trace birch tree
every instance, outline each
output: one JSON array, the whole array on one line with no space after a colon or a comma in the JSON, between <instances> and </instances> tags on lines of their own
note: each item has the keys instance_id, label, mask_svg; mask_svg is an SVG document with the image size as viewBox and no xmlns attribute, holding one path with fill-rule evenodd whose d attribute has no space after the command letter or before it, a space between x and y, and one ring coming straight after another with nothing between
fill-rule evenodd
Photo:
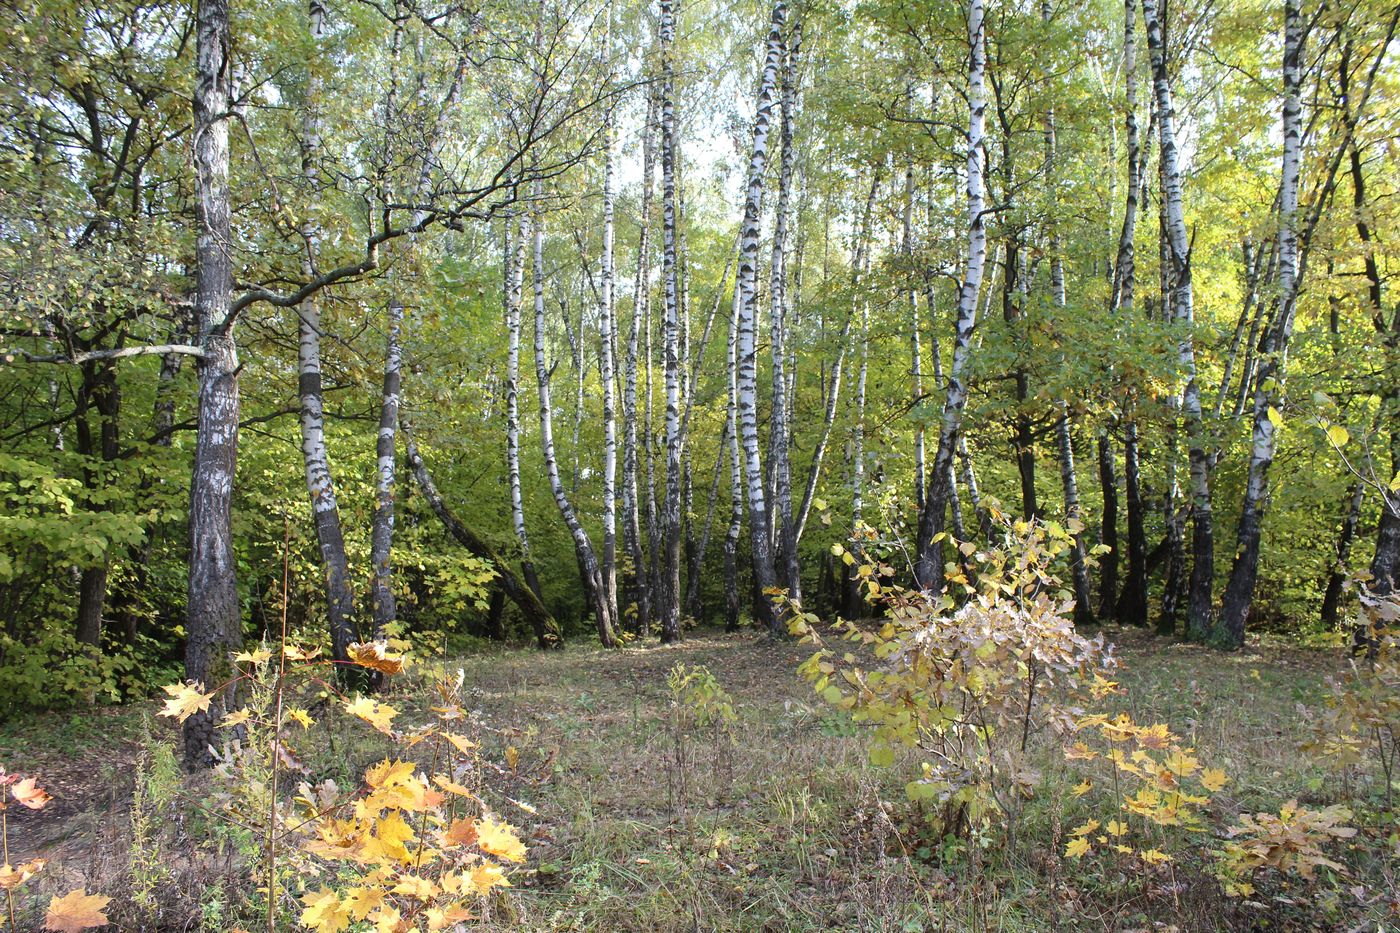
<instances>
[{"instance_id":1,"label":"birch tree","mask_svg":"<svg viewBox=\"0 0 1400 933\"><path fill-rule=\"evenodd\" d=\"M969 0L967 30L969 48L967 94L969 113L966 165L966 206L968 230L964 258L964 270L960 288L952 358L948 373L939 436L926 501L920 515L915 554L915 584L929 592L942 586L938 538L944 530L952 489L952 465L959 438L967 396L965 378L971 354L971 340L977 317L978 299L986 258L985 200L983 174L985 166L985 5L982 0Z\"/></svg>"}]
</instances>

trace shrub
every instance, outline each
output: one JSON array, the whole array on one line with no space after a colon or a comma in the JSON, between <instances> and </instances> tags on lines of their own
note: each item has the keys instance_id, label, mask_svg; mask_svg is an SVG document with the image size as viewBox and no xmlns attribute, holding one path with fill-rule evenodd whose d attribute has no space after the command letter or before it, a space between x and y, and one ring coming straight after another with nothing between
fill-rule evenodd
<instances>
[{"instance_id":1,"label":"shrub","mask_svg":"<svg viewBox=\"0 0 1400 933\"><path fill-rule=\"evenodd\" d=\"M833 625L838 638L862 650L838 653L817 633L818 618L793 606L790 630L819 648L798 670L826 700L874 727L870 759L877 765L892 765L903 748L917 752L917 773L906 785L907 796L924 808L931 827L940 834L960 835L999 824L1013 829L1023 804L1040 778L1026 755L1033 735L1046 729L1063 734L1073 728L1078 708L1070 702L1074 689L1098 682L1115 663L1101 636L1090 639L1076 632L1071 619L1072 605L1050 567L1071 548L1073 532L1052 523L1006 523L1001 546L980 548L967 543L958 544L962 564L949 566L949 583L957 592L934 595L879 584L894 575L889 566L863 564L856 569L871 599L884 605L889 619L873 631L843 620ZM839 545L832 550L849 559Z\"/></svg>"}]
</instances>

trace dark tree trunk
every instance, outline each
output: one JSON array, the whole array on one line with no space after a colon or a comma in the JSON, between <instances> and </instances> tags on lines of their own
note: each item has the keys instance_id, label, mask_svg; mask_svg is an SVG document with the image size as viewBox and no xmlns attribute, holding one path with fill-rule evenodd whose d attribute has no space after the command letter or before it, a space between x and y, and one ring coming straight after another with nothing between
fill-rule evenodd
<instances>
[{"instance_id":1,"label":"dark tree trunk","mask_svg":"<svg viewBox=\"0 0 1400 933\"><path fill-rule=\"evenodd\" d=\"M1138 430L1135 422L1130 421L1125 425L1124 470L1128 531L1126 580L1114 614L1120 623L1143 626L1148 624L1147 563L1147 547L1141 486Z\"/></svg>"},{"instance_id":2,"label":"dark tree trunk","mask_svg":"<svg viewBox=\"0 0 1400 933\"><path fill-rule=\"evenodd\" d=\"M1365 493L1365 484L1358 481L1353 484L1348 494L1347 504L1335 551L1335 557L1329 575L1320 612L1321 620L1325 627L1332 629L1337 626L1342 593L1348 574L1348 561L1358 525L1361 508Z\"/></svg>"},{"instance_id":3,"label":"dark tree trunk","mask_svg":"<svg viewBox=\"0 0 1400 933\"><path fill-rule=\"evenodd\" d=\"M531 588L522 584L495 550L455 516L446 504L434 483L419 452L408 424L401 422L409 464L420 487L434 512L454 539L475 556L486 561L496 570L502 591L518 606L533 630L540 648L563 646L562 634L556 622Z\"/></svg>"},{"instance_id":4,"label":"dark tree trunk","mask_svg":"<svg viewBox=\"0 0 1400 933\"><path fill-rule=\"evenodd\" d=\"M1118 498L1115 457L1110 438L1106 432L1098 437L1098 469L1103 501L1100 541L1107 550L1100 558L1099 616L1104 619L1114 618L1117 601L1119 580L1120 548L1118 537Z\"/></svg>"},{"instance_id":5,"label":"dark tree trunk","mask_svg":"<svg viewBox=\"0 0 1400 933\"><path fill-rule=\"evenodd\" d=\"M196 16L196 73L192 138L195 185L197 316L203 354L199 368L199 405L189 507L190 546L185 675L209 689L222 688L206 712L195 713L184 724L184 756L187 767L209 766L213 729L226 710L237 702L236 689L230 681L230 653L242 645L242 631L232 533L232 498L236 467L239 424L238 361L229 321L232 286L228 132L227 120L230 109L229 14L227 0L198 0Z\"/></svg>"}]
</instances>

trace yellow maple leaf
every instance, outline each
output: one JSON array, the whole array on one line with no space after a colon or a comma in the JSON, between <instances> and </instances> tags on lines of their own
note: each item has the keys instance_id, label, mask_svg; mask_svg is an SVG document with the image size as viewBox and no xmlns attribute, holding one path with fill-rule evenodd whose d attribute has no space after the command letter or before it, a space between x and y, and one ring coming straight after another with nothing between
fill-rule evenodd
<instances>
[{"instance_id":1,"label":"yellow maple leaf","mask_svg":"<svg viewBox=\"0 0 1400 933\"><path fill-rule=\"evenodd\" d=\"M385 759L379 763L368 768L365 773L365 780L367 785L374 789L402 784L413 777L416 767L414 762Z\"/></svg>"},{"instance_id":2,"label":"yellow maple leaf","mask_svg":"<svg viewBox=\"0 0 1400 933\"><path fill-rule=\"evenodd\" d=\"M385 902L387 895L382 888L368 886L361 886L350 889L344 902L345 908L355 920L364 920L369 914L377 909Z\"/></svg>"},{"instance_id":3,"label":"yellow maple leaf","mask_svg":"<svg viewBox=\"0 0 1400 933\"><path fill-rule=\"evenodd\" d=\"M1205 768L1200 777L1200 782L1205 789L1213 793L1218 792L1228 783L1228 777L1223 769L1215 768Z\"/></svg>"},{"instance_id":4,"label":"yellow maple leaf","mask_svg":"<svg viewBox=\"0 0 1400 933\"><path fill-rule=\"evenodd\" d=\"M393 893L404 895L424 902L431 901L441 889L430 879L414 875L408 875L401 878L393 888Z\"/></svg>"},{"instance_id":5,"label":"yellow maple leaf","mask_svg":"<svg viewBox=\"0 0 1400 933\"><path fill-rule=\"evenodd\" d=\"M307 661L312 660L320 654L321 650L319 647L309 649L305 649L293 644L284 645L283 652L283 656L289 660L300 660Z\"/></svg>"},{"instance_id":6,"label":"yellow maple leaf","mask_svg":"<svg viewBox=\"0 0 1400 933\"><path fill-rule=\"evenodd\" d=\"M76 933L83 930L107 925L109 921L104 912L110 898L102 895L89 895L80 887L61 897L55 896L50 899L45 918L45 929L59 933Z\"/></svg>"},{"instance_id":7,"label":"yellow maple leaf","mask_svg":"<svg viewBox=\"0 0 1400 933\"><path fill-rule=\"evenodd\" d=\"M478 844L483 851L514 862L524 862L526 854L526 848L508 824L488 819L477 822L477 829L479 837Z\"/></svg>"},{"instance_id":8,"label":"yellow maple leaf","mask_svg":"<svg viewBox=\"0 0 1400 933\"><path fill-rule=\"evenodd\" d=\"M233 660L236 662L248 663L256 666L260 666L271 658L271 652L264 648L260 648L252 652L245 651L235 654Z\"/></svg>"},{"instance_id":9,"label":"yellow maple leaf","mask_svg":"<svg viewBox=\"0 0 1400 933\"><path fill-rule=\"evenodd\" d=\"M1092 819L1071 831L1071 835L1079 837L1086 837L1094 832L1101 824L1097 819Z\"/></svg>"},{"instance_id":10,"label":"yellow maple leaf","mask_svg":"<svg viewBox=\"0 0 1400 933\"><path fill-rule=\"evenodd\" d=\"M1171 861L1171 856L1156 849L1153 849L1140 852L1140 857L1146 862L1150 864L1157 864Z\"/></svg>"},{"instance_id":11,"label":"yellow maple leaf","mask_svg":"<svg viewBox=\"0 0 1400 933\"><path fill-rule=\"evenodd\" d=\"M207 712L210 704L217 693L202 693L202 684L167 684L163 689L171 698L165 701L165 707L158 715L176 718L181 724L197 712Z\"/></svg>"},{"instance_id":12,"label":"yellow maple leaf","mask_svg":"<svg viewBox=\"0 0 1400 933\"><path fill-rule=\"evenodd\" d=\"M11 795L16 802L29 809L36 810L42 809L53 799L51 794L37 786L35 778L30 777L18 781L11 786Z\"/></svg>"},{"instance_id":13,"label":"yellow maple leaf","mask_svg":"<svg viewBox=\"0 0 1400 933\"><path fill-rule=\"evenodd\" d=\"M245 707L224 718L218 725L219 728L232 728L243 724L249 721L252 716L251 710Z\"/></svg>"},{"instance_id":14,"label":"yellow maple leaf","mask_svg":"<svg viewBox=\"0 0 1400 933\"><path fill-rule=\"evenodd\" d=\"M309 729L315 722L306 711L302 709L293 707L287 710L287 714L288 718L299 724L305 729Z\"/></svg>"},{"instance_id":15,"label":"yellow maple leaf","mask_svg":"<svg viewBox=\"0 0 1400 933\"><path fill-rule=\"evenodd\" d=\"M385 642L372 642L370 643L352 643L347 648L348 658L353 664L375 670L388 675L393 675L401 672L405 665L404 655L391 653Z\"/></svg>"},{"instance_id":16,"label":"yellow maple leaf","mask_svg":"<svg viewBox=\"0 0 1400 933\"><path fill-rule=\"evenodd\" d=\"M1105 827L1107 832L1115 836L1120 836L1125 834L1128 830L1128 825L1117 819L1108 821Z\"/></svg>"},{"instance_id":17,"label":"yellow maple leaf","mask_svg":"<svg viewBox=\"0 0 1400 933\"><path fill-rule=\"evenodd\" d=\"M399 933L403 928L400 912L395 908L386 904L378 909L373 916L368 919L375 923L375 933Z\"/></svg>"},{"instance_id":18,"label":"yellow maple leaf","mask_svg":"<svg viewBox=\"0 0 1400 933\"><path fill-rule=\"evenodd\" d=\"M391 721L397 714L397 710L387 705L366 697L359 697L345 705L346 712L363 720L368 723L377 730L387 734L391 734Z\"/></svg>"},{"instance_id":19,"label":"yellow maple leaf","mask_svg":"<svg viewBox=\"0 0 1400 933\"><path fill-rule=\"evenodd\" d=\"M43 868L46 864L47 860L40 858L23 863L16 867L12 867L8 862L0 867L0 889L11 890L18 887Z\"/></svg>"},{"instance_id":20,"label":"yellow maple leaf","mask_svg":"<svg viewBox=\"0 0 1400 933\"><path fill-rule=\"evenodd\" d=\"M450 904L439 907L429 908L426 912L428 931L436 931L445 929L456 924L470 920L473 916L465 906L458 904Z\"/></svg>"},{"instance_id":21,"label":"yellow maple leaf","mask_svg":"<svg viewBox=\"0 0 1400 933\"><path fill-rule=\"evenodd\" d=\"M470 883L475 893L483 896L487 894L496 886L511 887L510 883L501 867L489 861L484 861L473 868L469 877Z\"/></svg>"},{"instance_id":22,"label":"yellow maple leaf","mask_svg":"<svg viewBox=\"0 0 1400 933\"><path fill-rule=\"evenodd\" d=\"M351 918L350 912L335 892L323 886L319 891L303 895L302 902L306 906L300 916L300 921L303 926L314 930L318 933L336 933L349 925Z\"/></svg>"},{"instance_id":23,"label":"yellow maple leaf","mask_svg":"<svg viewBox=\"0 0 1400 933\"><path fill-rule=\"evenodd\" d=\"M463 785L456 782L444 775L436 775L432 780L445 790L455 795L467 797L471 799L477 799L475 794L469 789Z\"/></svg>"},{"instance_id":24,"label":"yellow maple leaf","mask_svg":"<svg viewBox=\"0 0 1400 933\"><path fill-rule=\"evenodd\" d=\"M1085 780L1071 788L1073 794L1077 797L1087 794L1092 788L1092 782Z\"/></svg>"},{"instance_id":25,"label":"yellow maple leaf","mask_svg":"<svg viewBox=\"0 0 1400 933\"><path fill-rule=\"evenodd\" d=\"M466 737L454 733L446 732L439 733L462 753L470 755L479 745Z\"/></svg>"},{"instance_id":26,"label":"yellow maple leaf","mask_svg":"<svg viewBox=\"0 0 1400 933\"><path fill-rule=\"evenodd\" d=\"M1066 847L1065 854L1069 857L1078 859L1092 850L1089 841L1083 837L1078 837L1071 840Z\"/></svg>"}]
</instances>

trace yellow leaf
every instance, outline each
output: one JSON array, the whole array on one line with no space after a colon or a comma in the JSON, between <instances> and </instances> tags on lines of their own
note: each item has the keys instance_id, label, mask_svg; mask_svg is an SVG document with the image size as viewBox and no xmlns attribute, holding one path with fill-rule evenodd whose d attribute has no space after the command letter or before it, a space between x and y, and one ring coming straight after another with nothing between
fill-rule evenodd
<instances>
[{"instance_id":1,"label":"yellow leaf","mask_svg":"<svg viewBox=\"0 0 1400 933\"><path fill-rule=\"evenodd\" d=\"M172 698L165 701L165 707L158 715L176 718L181 724L197 712L207 712L210 704L217 693L202 693L202 685L188 684L169 684L162 689Z\"/></svg>"},{"instance_id":2,"label":"yellow leaf","mask_svg":"<svg viewBox=\"0 0 1400 933\"><path fill-rule=\"evenodd\" d=\"M345 705L346 712L363 720L377 730L387 734L391 734L391 721L397 714L397 710L387 705L366 697L359 697Z\"/></svg>"},{"instance_id":3,"label":"yellow leaf","mask_svg":"<svg viewBox=\"0 0 1400 933\"><path fill-rule=\"evenodd\" d=\"M426 912L429 931L439 931L471 919L473 915L464 906L456 904L430 908Z\"/></svg>"},{"instance_id":4,"label":"yellow leaf","mask_svg":"<svg viewBox=\"0 0 1400 933\"><path fill-rule=\"evenodd\" d=\"M1091 845L1085 837L1078 837L1071 840L1066 847L1065 854L1069 857L1077 859L1092 851Z\"/></svg>"},{"instance_id":5,"label":"yellow leaf","mask_svg":"<svg viewBox=\"0 0 1400 933\"><path fill-rule=\"evenodd\" d=\"M403 876L393 889L394 893L404 895L424 902L431 901L440 890L432 880L414 875Z\"/></svg>"},{"instance_id":6,"label":"yellow leaf","mask_svg":"<svg viewBox=\"0 0 1400 933\"><path fill-rule=\"evenodd\" d=\"M1140 852L1140 857L1146 862L1150 864L1157 864L1172 861L1171 856L1156 849L1153 849Z\"/></svg>"},{"instance_id":7,"label":"yellow leaf","mask_svg":"<svg viewBox=\"0 0 1400 933\"><path fill-rule=\"evenodd\" d=\"M298 646L289 644L283 647L283 656L289 660L312 660L320 654L321 648L304 649Z\"/></svg>"},{"instance_id":8,"label":"yellow leaf","mask_svg":"<svg viewBox=\"0 0 1400 933\"><path fill-rule=\"evenodd\" d=\"M45 866L47 860L39 858L23 863L16 868L7 863L0 867L0 889L11 890L21 885Z\"/></svg>"},{"instance_id":9,"label":"yellow leaf","mask_svg":"<svg viewBox=\"0 0 1400 933\"><path fill-rule=\"evenodd\" d=\"M381 762L367 769L365 773L366 784L371 788L375 789L402 784L412 779L416 768L414 763L406 761L391 761L386 758Z\"/></svg>"},{"instance_id":10,"label":"yellow leaf","mask_svg":"<svg viewBox=\"0 0 1400 933\"><path fill-rule=\"evenodd\" d=\"M80 887L61 897L55 896L50 899L45 918L45 929L59 933L76 933L83 930L107 925L109 921L104 912L110 898L102 895L89 895Z\"/></svg>"},{"instance_id":11,"label":"yellow leaf","mask_svg":"<svg viewBox=\"0 0 1400 933\"><path fill-rule=\"evenodd\" d=\"M1108 822L1105 827L1106 831L1115 836L1120 836L1125 834L1129 827L1121 821L1115 819Z\"/></svg>"},{"instance_id":12,"label":"yellow leaf","mask_svg":"<svg viewBox=\"0 0 1400 933\"><path fill-rule=\"evenodd\" d=\"M452 780L444 775L438 775L432 780L445 790L453 794L473 799L477 799L475 794L468 788Z\"/></svg>"},{"instance_id":13,"label":"yellow leaf","mask_svg":"<svg viewBox=\"0 0 1400 933\"><path fill-rule=\"evenodd\" d=\"M354 664L381 672L387 675L395 675L403 670L405 662L403 655L391 653L384 642L372 642L370 643L354 643L347 646L348 659Z\"/></svg>"},{"instance_id":14,"label":"yellow leaf","mask_svg":"<svg viewBox=\"0 0 1400 933\"><path fill-rule=\"evenodd\" d=\"M230 715L225 717L218 725L219 728L232 728L247 722L252 718L251 710L247 708L243 708Z\"/></svg>"},{"instance_id":15,"label":"yellow leaf","mask_svg":"<svg viewBox=\"0 0 1400 933\"><path fill-rule=\"evenodd\" d=\"M1205 789L1213 793L1220 791L1228 783L1228 778L1223 769L1213 768L1207 768L1202 773L1200 777L1200 782Z\"/></svg>"},{"instance_id":16,"label":"yellow leaf","mask_svg":"<svg viewBox=\"0 0 1400 933\"><path fill-rule=\"evenodd\" d=\"M526 854L526 848L508 824L488 819L477 822L477 827L479 838L478 845L485 852L513 862L524 862Z\"/></svg>"},{"instance_id":17,"label":"yellow leaf","mask_svg":"<svg viewBox=\"0 0 1400 933\"><path fill-rule=\"evenodd\" d=\"M370 920L375 923L375 933L398 933L402 929L400 912L392 906L386 905L380 908Z\"/></svg>"},{"instance_id":18,"label":"yellow leaf","mask_svg":"<svg viewBox=\"0 0 1400 933\"><path fill-rule=\"evenodd\" d=\"M1332 424L1327 429L1327 435L1329 440L1334 446L1339 448L1345 446L1349 439L1349 434L1346 428L1337 424Z\"/></svg>"},{"instance_id":19,"label":"yellow leaf","mask_svg":"<svg viewBox=\"0 0 1400 933\"><path fill-rule=\"evenodd\" d=\"M517 769L519 758L519 752L517 748L513 746L509 746L505 749L504 756L508 767L513 771Z\"/></svg>"},{"instance_id":20,"label":"yellow leaf","mask_svg":"<svg viewBox=\"0 0 1400 933\"><path fill-rule=\"evenodd\" d=\"M465 755L471 754L478 746L478 744L463 736L454 733L444 732L440 734L451 743L456 748Z\"/></svg>"},{"instance_id":21,"label":"yellow leaf","mask_svg":"<svg viewBox=\"0 0 1400 933\"><path fill-rule=\"evenodd\" d=\"M235 654L233 660L239 662L260 666L271 658L271 652L264 648L260 648L252 652L245 651Z\"/></svg>"},{"instance_id":22,"label":"yellow leaf","mask_svg":"<svg viewBox=\"0 0 1400 933\"><path fill-rule=\"evenodd\" d=\"M1270 405L1267 411L1267 419L1275 429L1280 428L1283 422L1283 417L1276 407Z\"/></svg>"},{"instance_id":23,"label":"yellow leaf","mask_svg":"<svg viewBox=\"0 0 1400 933\"><path fill-rule=\"evenodd\" d=\"M505 887L511 886L501 867L491 862L483 862L472 869L470 877L471 886L478 895L487 895L491 889L498 886Z\"/></svg>"},{"instance_id":24,"label":"yellow leaf","mask_svg":"<svg viewBox=\"0 0 1400 933\"><path fill-rule=\"evenodd\" d=\"M367 886L353 887L348 893L344 906L355 920L364 920L372 912L380 907L385 901L387 895L381 888Z\"/></svg>"},{"instance_id":25,"label":"yellow leaf","mask_svg":"<svg viewBox=\"0 0 1400 933\"><path fill-rule=\"evenodd\" d=\"M1077 797L1084 796L1092 787L1092 783L1088 779L1072 787L1072 793Z\"/></svg>"},{"instance_id":26,"label":"yellow leaf","mask_svg":"<svg viewBox=\"0 0 1400 933\"><path fill-rule=\"evenodd\" d=\"M296 707L287 709L287 714L288 718L299 724L305 729L309 729L314 723L314 721L305 710Z\"/></svg>"},{"instance_id":27,"label":"yellow leaf","mask_svg":"<svg viewBox=\"0 0 1400 933\"><path fill-rule=\"evenodd\" d=\"M322 887L318 892L303 894L302 901L305 907L300 916L300 922L303 926L314 930L318 933L336 933L348 926L351 920L351 915L349 910L335 893L328 888Z\"/></svg>"}]
</instances>

